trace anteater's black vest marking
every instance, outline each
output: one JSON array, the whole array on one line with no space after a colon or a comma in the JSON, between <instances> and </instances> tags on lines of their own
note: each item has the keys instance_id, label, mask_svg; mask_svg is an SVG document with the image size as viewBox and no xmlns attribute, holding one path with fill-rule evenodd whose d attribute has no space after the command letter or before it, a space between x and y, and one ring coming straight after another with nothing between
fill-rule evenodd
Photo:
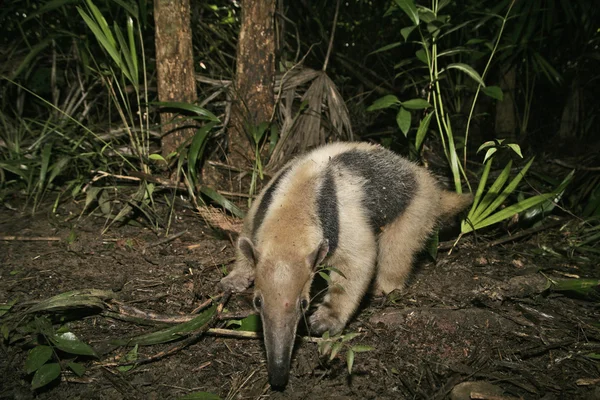
<instances>
[{"instance_id":1,"label":"anteater's black vest marking","mask_svg":"<svg viewBox=\"0 0 600 400\"><path fill-rule=\"evenodd\" d=\"M282 178L290 171L290 167L288 166L277 176L265 192L257 209L254 219L252 229L252 240L254 241L256 238L256 233L260 226L261 226L267 211L270 206L272 202L274 193L277 189L281 183Z\"/></svg>"},{"instance_id":2,"label":"anteater's black vest marking","mask_svg":"<svg viewBox=\"0 0 600 400\"><path fill-rule=\"evenodd\" d=\"M338 245L339 237L339 214L337 196L337 192L333 172L330 168L326 169L324 178L318 191L318 195L316 199L317 212L317 216L320 222L324 237L329 240L329 254L333 254Z\"/></svg>"},{"instance_id":3,"label":"anteater's black vest marking","mask_svg":"<svg viewBox=\"0 0 600 400\"><path fill-rule=\"evenodd\" d=\"M354 176L360 176L364 181L364 186L356 189L363 191L363 205L368 214L370 224L375 233L379 233L384 226L392 222L403 213L408 205L412 200L417 190L417 182L413 171L405 166L406 160L386 149L380 149L369 151L350 150L335 156L332 160L329 168L337 166L344 168Z\"/></svg>"}]
</instances>

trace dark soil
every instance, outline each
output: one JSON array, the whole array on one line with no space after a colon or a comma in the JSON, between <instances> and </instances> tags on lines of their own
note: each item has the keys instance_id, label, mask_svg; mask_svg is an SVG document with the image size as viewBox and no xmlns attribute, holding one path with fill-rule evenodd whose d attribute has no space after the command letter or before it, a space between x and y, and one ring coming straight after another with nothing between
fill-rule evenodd
<instances>
[{"instance_id":1,"label":"dark soil","mask_svg":"<svg viewBox=\"0 0 600 400\"><path fill-rule=\"evenodd\" d=\"M485 237L463 239L450 256L441 252L436 264L422 257L405 292L368 300L345 331L362 333L349 343L372 346L373 351L356 353L352 375L347 373L345 348L330 363L327 357L319 357L316 343L299 340L294 354L290 382L285 391L272 391L268 386L264 351L261 340L204 336L198 342L166 358L122 372L101 364L121 359L131 348L106 346L109 340L157 330L96 314L66 323L70 330L101 353L100 360L87 360L87 372L81 378L65 373L61 381L33 393L30 389L31 377L22 372L27 350L21 341L10 345L5 341L0 349L0 398L31 399L174 399L195 391L207 391L228 399L441 399L450 397L453 389L463 382L480 382L473 390L488 399L600 399L600 370L597 358L600 351L599 304L547 291L547 278L598 277L597 260L573 258L550 251L565 240L557 228L529 237L520 242L488 247ZM188 231L174 241L142 250L160 238L151 229L113 226L102 236L106 221L92 216L77 217L77 210L60 209L58 213L40 212L33 216L3 208L0 212L0 235L59 237L61 241L0 241L0 304L16 299L20 305L76 289L93 288L113 291L118 300L144 310L170 315L188 314L211 295L217 294L216 284L223 275L223 267L231 268L233 248L229 240L220 238L190 211L181 210L171 232ZM251 291L233 296L227 304L228 313L250 310ZM170 348L173 344L139 347L141 359Z\"/></svg>"}]
</instances>

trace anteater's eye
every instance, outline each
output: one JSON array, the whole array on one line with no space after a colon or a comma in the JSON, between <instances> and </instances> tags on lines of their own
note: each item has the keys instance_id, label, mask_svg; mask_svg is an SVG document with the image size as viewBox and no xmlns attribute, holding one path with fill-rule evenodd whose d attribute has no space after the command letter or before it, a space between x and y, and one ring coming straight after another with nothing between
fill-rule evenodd
<instances>
[{"instance_id":1,"label":"anteater's eye","mask_svg":"<svg viewBox=\"0 0 600 400\"><path fill-rule=\"evenodd\" d=\"M260 310L260 309L262 305L262 301L260 297L258 296L254 298L254 305L256 309Z\"/></svg>"},{"instance_id":2,"label":"anteater's eye","mask_svg":"<svg viewBox=\"0 0 600 400\"><path fill-rule=\"evenodd\" d=\"M307 310L309 303L307 299L302 299L300 303L301 307L302 310L305 311Z\"/></svg>"}]
</instances>

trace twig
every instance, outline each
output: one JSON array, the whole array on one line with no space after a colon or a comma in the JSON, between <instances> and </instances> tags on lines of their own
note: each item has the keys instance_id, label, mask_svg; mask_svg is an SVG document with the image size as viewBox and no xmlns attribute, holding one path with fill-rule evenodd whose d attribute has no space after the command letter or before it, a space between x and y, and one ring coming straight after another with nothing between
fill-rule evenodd
<instances>
[{"instance_id":1,"label":"twig","mask_svg":"<svg viewBox=\"0 0 600 400\"><path fill-rule=\"evenodd\" d=\"M216 301L220 299L224 296L223 292L215 296L206 300L206 301L202 303L191 312L191 314L196 314L205 309L209 307L213 302L214 301Z\"/></svg>"},{"instance_id":2,"label":"twig","mask_svg":"<svg viewBox=\"0 0 600 400\"><path fill-rule=\"evenodd\" d=\"M59 237L36 237L16 236L0 236L0 241L59 241L62 239Z\"/></svg>"},{"instance_id":3,"label":"twig","mask_svg":"<svg viewBox=\"0 0 600 400\"><path fill-rule=\"evenodd\" d=\"M529 228L511 236L508 236L498 239L487 244L486 247L491 247L520 239L527 236L532 235L541 231L546 230L560 225L564 222L560 220L557 220L538 227Z\"/></svg>"},{"instance_id":4,"label":"twig","mask_svg":"<svg viewBox=\"0 0 600 400\"><path fill-rule=\"evenodd\" d=\"M189 231L185 230L180 232L148 244L145 247L142 251L142 254L145 254L146 250L150 248L168 243L182 236L188 232Z\"/></svg>"},{"instance_id":5,"label":"twig","mask_svg":"<svg viewBox=\"0 0 600 400\"><path fill-rule=\"evenodd\" d=\"M146 311L141 310L132 306L126 305L114 300L106 303L107 307L113 312L130 319L134 321L150 321L156 323L177 324L187 322L195 318L195 316L187 315L179 316L167 315ZM109 316L115 317L113 314Z\"/></svg>"},{"instance_id":6,"label":"twig","mask_svg":"<svg viewBox=\"0 0 600 400\"><path fill-rule=\"evenodd\" d=\"M579 170L588 171L600 171L600 167L593 167L579 166L571 164L561 160L556 159L552 159L551 162L558 165L566 168Z\"/></svg>"}]
</instances>

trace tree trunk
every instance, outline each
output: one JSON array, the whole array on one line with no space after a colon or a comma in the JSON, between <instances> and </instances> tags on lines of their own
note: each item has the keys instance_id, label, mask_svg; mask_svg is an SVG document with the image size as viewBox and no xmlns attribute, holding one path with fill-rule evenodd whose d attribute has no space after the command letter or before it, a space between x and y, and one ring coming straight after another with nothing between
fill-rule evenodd
<instances>
[{"instance_id":1,"label":"tree trunk","mask_svg":"<svg viewBox=\"0 0 600 400\"><path fill-rule=\"evenodd\" d=\"M502 70L503 74L500 83L500 87L504 93L503 101L497 101L496 106L495 127L496 137L508 139L515 142L516 136L517 122L515 112L516 66L508 67L504 66Z\"/></svg>"},{"instance_id":2,"label":"tree trunk","mask_svg":"<svg viewBox=\"0 0 600 400\"><path fill-rule=\"evenodd\" d=\"M229 163L233 166L243 168L250 164L254 157L253 143L250 138L248 128L270 120L274 107L275 46L274 18L275 8L275 0L243 0L242 5L242 18L237 50L237 63L232 110L232 116L228 130L229 152Z\"/></svg>"},{"instance_id":3,"label":"tree trunk","mask_svg":"<svg viewBox=\"0 0 600 400\"><path fill-rule=\"evenodd\" d=\"M197 99L195 78L194 73L193 52L190 22L190 5L189 0L154 0L154 6L157 84L159 102L174 101L192 103ZM166 156L174 151L187 139L194 135L194 129L181 127L190 124L181 119L172 121L175 115L170 113L161 113L161 123L163 136L161 142L162 155Z\"/></svg>"}]
</instances>

